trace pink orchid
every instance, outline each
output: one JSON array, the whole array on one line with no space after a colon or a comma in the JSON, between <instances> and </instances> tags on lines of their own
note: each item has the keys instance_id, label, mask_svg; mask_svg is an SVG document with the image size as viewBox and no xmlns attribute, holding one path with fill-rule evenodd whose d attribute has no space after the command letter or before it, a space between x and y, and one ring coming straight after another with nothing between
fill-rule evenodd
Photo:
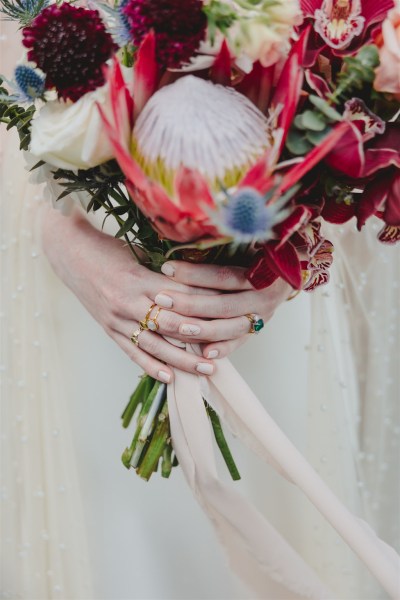
<instances>
[{"instance_id":1,"label":"pink orchid","mask_svg":"<svg viewBox=\"0 0 400 600\"><path fill-rule=\"evenodd\" d=\"M314 31L310 38L307 55L304 64L308 66L313 65L318 55L322 52L328 52L337 56L355 53L363 45L370 42L390 9L394 7L394 0L300 0L302 11L306 18L305 23L312 21Z\"/></svg>"}]
</instances>

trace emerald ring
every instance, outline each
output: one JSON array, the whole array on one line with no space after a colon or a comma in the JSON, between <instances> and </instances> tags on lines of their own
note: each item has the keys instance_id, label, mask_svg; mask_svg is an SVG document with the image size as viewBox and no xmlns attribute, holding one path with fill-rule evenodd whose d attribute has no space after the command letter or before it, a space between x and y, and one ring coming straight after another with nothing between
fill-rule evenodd
<instances>
[{"instance_id":1,"label":"emerald ring","mask_svg":"<svg viewBox=\"0 0 400 600\"><path fill-rule=\"evenodd\" d=\"M247 314L245 315L250 322L250 329L248 333L253 334L257 334L262 330L264 326L264 322L262 318L259 315L251 313L252 314Z\"/></svg>"}]
</instances>

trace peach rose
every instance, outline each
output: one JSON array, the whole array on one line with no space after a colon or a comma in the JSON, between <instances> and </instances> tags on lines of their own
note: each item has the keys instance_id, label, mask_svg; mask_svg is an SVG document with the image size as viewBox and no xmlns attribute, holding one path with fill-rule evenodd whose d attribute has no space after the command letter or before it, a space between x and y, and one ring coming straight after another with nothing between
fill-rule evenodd
<instances>
[{"instance_id":1,"label":"peach rose","mask_svg":"<svg viewBox=\"0 0 400 600\"><path fill-rule=\"evenodd\" d=\"M390 11L382 26L382 33L374 40L379 49L380 64L376 71L376 76L374 84L374 88L378 91L392 93L400 100L400 0L397 0L395 8Z\"/></svg>"}]
</instances>

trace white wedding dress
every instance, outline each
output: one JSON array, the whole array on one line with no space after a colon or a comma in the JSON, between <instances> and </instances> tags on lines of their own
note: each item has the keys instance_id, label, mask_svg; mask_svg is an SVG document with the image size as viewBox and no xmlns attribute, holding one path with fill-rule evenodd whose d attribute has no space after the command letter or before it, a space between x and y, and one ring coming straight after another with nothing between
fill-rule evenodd
<instances>
[{"instance_id":1,"label":"white wedding dress","mask_svg":"<svg viewBox=\"0 0 400 600\"><path fill-rule=\"evenodd\" d=\"M2 487L1 522L1 597L27 599L106 600L226 600L256 597L232 573L208 519L196 502L178 467L167 481L156 475L147 484L123 467L119 457L131 434L121 428L119 416L140 372L99 327L50 270L41 251L37 212L44 192L28 183L15 137L2 131L1 221L2 225L2 352L1 465ZM352 225L328 232L336 248L331 284L310 295L304 293L281 307L259 337L254 337L231 359L275 420L350 510L369 523L383 540L394 546L399 543L399 373L398 307L400 272L398 249L378 245L374 223L361 234L355 233ZM247 495L330 587L338 599L361 600L387 597L358 559L299 490L232 439L232 446L243 480L233 485ZM3 28L1 50L10 47ZM275 600L274 591L266 589L264 599Z\"/></svg>"}]
</instances>

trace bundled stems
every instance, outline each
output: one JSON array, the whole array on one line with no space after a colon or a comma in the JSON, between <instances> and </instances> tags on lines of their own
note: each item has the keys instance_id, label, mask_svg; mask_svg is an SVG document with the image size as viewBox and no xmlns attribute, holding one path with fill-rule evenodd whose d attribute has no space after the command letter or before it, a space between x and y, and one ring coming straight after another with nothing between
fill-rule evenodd
<instances>
[{"instance_id":1,"label":"bundled stems","mask_svg":"<svg viewBox=\"0 0 400 600\"><path fill-rule=\"evenodd\" d=\"M166 478L170 476L173 467L178 466L178 461L173 449L171 437L167 398L166 385L144 374L132 395L121 417L123 427L128 427L138 411L135 433L130 447L125 449L122 455L122 461L125 467L136 469L137 474L148 481L153 473L157 471L161 460L161 476ZM240 475L234 461L223 432L219 417L213 409L205 403L205 409L209 416L217 444L233 480L240 480Z\"/></svg>"}]
</instances>

